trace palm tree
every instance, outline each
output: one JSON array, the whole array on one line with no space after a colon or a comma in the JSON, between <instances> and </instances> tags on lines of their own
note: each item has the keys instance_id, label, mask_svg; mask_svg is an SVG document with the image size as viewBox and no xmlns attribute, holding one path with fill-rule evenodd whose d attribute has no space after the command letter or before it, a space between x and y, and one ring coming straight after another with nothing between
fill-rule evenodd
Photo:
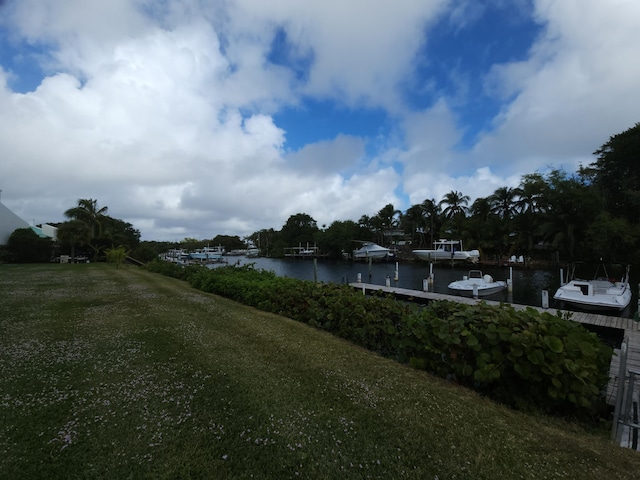
<instances>
[{"instance_id":1,"label":"palm tree","mask_svg":"<svg viewBox=\"0 0 640 480\"><path fill-rule=\"evenodd\" d=\"M488 200L491 206L491 211L501 217L504 221L508 221L512 217L515 212L515 200L517 193L515 189L508 187L500 187L493 194L488 197Z\"/></svg>"},{"instance_id":2,"label":"palm tree","mask_svg":"<svg viewBox=\"0 0 640 480\"><path fill-rule=\"evenodd\" d=\"M108 211L108 207L98 208L97 200L91 199L79 199L77 206L64 212L65 217L85 222L91 228L91 238L96 238L102 236L102 225L101 221Z\"/></svg>"},{"instance_id":3,"label":"palm tree","mask_svg":"<svg viewBox=\"0 0 640 480\"><path fill-rule=\"evenodd\" d=\"M59 243L70 247L71 251L71 260L73 264L75 261L75 250L76 246L81 247L89 243L91 234L89 226L86 223L79 220L70 220L72 221L65 222L59 225L57 232L57 239Z\"/></svg>"},{"instance_id":4,"label":"palm tree","mask_svg":"<svg viewBox=\"0 0 640 480\"><path fill-rule=\"evenodd\" d=\"M473 241L469 246L473 246L479 249L485 253L496 253L498 250L496 239L497 234L498 235L500 219L492 211L491 203L487 197L480 197L475 200L469 209L470 218L468 220L468 227L470 231L470 236Z\"/></svg>"},{"instance_id":5,"label":"palm tree","mask_svg":"<svg viewBox=\"0 0 640 480\"><path fill-rule=\"evenodd\" d=\"M388 204L380 210L375 216L371 218L371 222L379 237L379 242L384 244L383 239L385 233L387 234L399 226L400 222L399 218L401 214L400 210L396 210L392 204Z\"/></svg>"},{"instance_id":6,"label":"palm tree","mask_svg":"<svg viewBox=\"0 0 640 480\"><path fill-rule=\"evenodd\" d=\"M443 211L443 215L448 219L450 219L457 216L466 214L468 204L470 197L462 194L461 192L456 191L452 191L444 195L443 199L439 202L439 206L446 205L448 206Z\"/></svg>"},{"instance_id":7,"label":"palm tree","mask_svg":"<svg viewBox=\"0 0 640 480\"><path fill-rule=\"evenodd\" d=\"M401 224L405 233L411 235L412 242L417 237L419 240L417 244L421 246L424 242L425 222L424 212L420 205L413 205L407 209L405 213L401 218Z\"/></svg>"},{"instance_id":8,"label":"palm tree","mask_svg":"<svg viewBox=\"0 0 640 480\"><path fill-rule=\"evenodd\" d=\"M516 243L530 253L536 240L541 234L540 228L543 223L543 215L548 209L548 198L549 187L543 176L538 173L524 175L519 185L515 190L517 198L515 202L515 206L517 213L514 219L515 228L519 233L518 238Z\"/></svg>"},{"instance_id":9,"label":"palm tree","mask_svg":"<svg viewBox=\"0 0 640 480\"><path fill-rule=\"evenodd\" d=\"M425 199L420 205L423 211L426 218L428 218L429 224L429 228L431 244L433 246L436 223L439 217L441 211L440 204L436 203L435 199Z\"/></svg>"},{"instance_id":10,"label":"palm tree","mask_svg":"<svg viewBox=\"0 0 640 480\"><path fill-rule=\"evenodd\" d=\"M535 174L528 174L523 176L520 184L515 190L515 194L517 198L515 202L515 207L519 213L532 213L536 214L544 211L545 207L544 202L545 194L548 190L548 186L543 176L537 173Z\"/></svg>"}]
</instances>

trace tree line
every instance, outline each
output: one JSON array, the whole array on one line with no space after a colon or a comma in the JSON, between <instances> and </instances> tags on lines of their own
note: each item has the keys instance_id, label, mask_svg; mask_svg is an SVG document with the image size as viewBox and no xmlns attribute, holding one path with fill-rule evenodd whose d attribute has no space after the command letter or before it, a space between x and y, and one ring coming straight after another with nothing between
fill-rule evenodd
<instances>
[{"instance_id":1,"label":"tree line","mask_svg":"<svg viewBox=\"0 0 640 480\"><path fill-rule=\"evenodd\" d=\"M140 241L140 232L131 224L107 215L108 207L100 207L97 200L91 199L79 199L77 205L65 211L64 216L69 220L59 223L49 223L57 228L56 240L41 238L30 228L18 229L10 236L4 256L5 260L23 263L30 262L45 262L50 261L62 255L69 255L72 261L79 257L94 261L105 260L120 264L128 254L141 261L149 261L157 255L149 246L142 245Z\"/></svg>"},{"instance_id":2,"label":"tree line","mask_svg":"<svg viewBox=\"0 0 640 480\"><path fill-rule=\"evenodd\" d=\"M362 215L359 220L338 220L328 225L319 226L313 217L305 213L292 214L280 230L263 229L245 237L222 235L203 240L187 238L180 242L140 241L140 232L129 223L110 217L106 206L100 207L95 199L79 199L77 205L63 212L68 221L57 224L57 244L40 239L29 229L19 229L10 237L7 256L14 259L29 258L33 261L45 261L53 255L67 252L73 257L78 252L94 259L104 259L108 249L121 248L133 258L145 263L170 248L197 249L209 244L224 246L227 251L245 248L250 244L258 245L263 255L282 256L286 247L314 246L327 256L338 258L358 247L354 241L371 241L384 246L407 244L413 249L428 247L439 238L462 240L465 248L480 250L483 258L523 255L536 259L556 258L565 261L576 260L639 263L640 257L640 124L613 136L595 152L595 161L573 173L558 169L545 173L524 174L517 187L499 187L491 195L470 201L470 197L458 191L451 191L439 199L426 199L402 212L389 203L373 216Z\"/></svg>"},{"instance_id":3,"label":"tree line","mask_svg":"<svg viewBox=\"0 0 640 480\"><path fill-rule=\"evenodd\" d=\"M458 191L451 191L439 200L430 198L401 212L390 203L371 217L364 215L357 221L336 221L320 228L310 215L303 213L292 215L280 230L265 229L248 236L265 253L275 256L281 255L285 247L312 244L331 256L337 257L356 248L355 240L373 241L385 246L404 241L410 242L412 248L421 248L432 245L439 238L461 239L466 248L480 250L484 257L501 257L515 254L544 259L552 257L568 261L581 260L633 263L640 261L640 170L640 122L633 127L612 137L594 153L597 160L573 173L558 169L545 173L534 173L523 175L518 187L500 187L489 196L476 199L470 204L470 197Z\"/></svg>"}]
</instances>

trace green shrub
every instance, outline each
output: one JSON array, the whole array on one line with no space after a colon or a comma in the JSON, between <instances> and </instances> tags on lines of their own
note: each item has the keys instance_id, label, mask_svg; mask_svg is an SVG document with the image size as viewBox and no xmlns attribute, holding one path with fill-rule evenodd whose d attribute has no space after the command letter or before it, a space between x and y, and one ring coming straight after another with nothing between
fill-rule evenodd
<instances>
[{"instance_id":1,"label":"green shrub","mask_svg":"<svg viewBox=\"0 0 640 480\"><path fill-rule=\"evenodd\" d=\"M518 312L511 305L491 306L485 304L467 305L450 302L438 302L408 322L405 356L409 356L409 362L473 388L502 402L521 408L534 408L546 411L567 414L580 410L598 411L601 401L600 394L608 380L608 371L612 350L595 335L578 324L546 312L541 313L531 308Z\"/></svg>"},{"instance_id":2,"label":"green shrub","mask_svg":"<svg viewBox=\"0 0 640 480\"><path fill-rule=\"evenodd\" d=\"M199 266L185 266L174 263L162 261L157 259L143 266L149 271L182 280L188 281L192 276L201 271L208 271L207 267Z\"/></svg>"},{"instance_id":3,"label":"green shrub","mask_svg":"<svg viewBox=\"0 0 640 480\"><path fill-rule=\"evenodd\" d=\"M155 261L148 269L186 280L196 288L222 296L323 329L373 351L462 384L503 403L522 409L533 409L562 414L590 414L599 410L602 402L601 393L608 380L608 371L612 350L580 325L548 313L541 313L532 308L517 312L511 305L489 306L483 302L473 305L445 301L435 302L423 308L403 304L383 295L366 296L346 285L324 284L278 277L274 273L255 269L250 265L239 267L228 266L211 269L200 267L182 267L169 264L159 265Z\"/></svg>"}]
</instances>

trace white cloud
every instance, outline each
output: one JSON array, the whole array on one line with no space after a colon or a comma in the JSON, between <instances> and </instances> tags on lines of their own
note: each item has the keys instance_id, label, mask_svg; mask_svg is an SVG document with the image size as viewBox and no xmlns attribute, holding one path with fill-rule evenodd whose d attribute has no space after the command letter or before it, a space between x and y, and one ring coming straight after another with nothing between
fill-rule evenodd
<instances>
[{"instance_id":1,"label":"white cloud","mask_svg":"<svg viewBox=\"0 0 640 480\"><path fill-rule=\"evenodd\" d=\"M553 164L573 166L591 161L590 153L610 137L638 122L640 72L635 43L640 4L632 0L614 2L537 0L535 18L546 28L523 62L495 66L486 79L487 92L508 103L470 152L461 147L466 119L457 116L460 98L440 98L422 112L413 112L397 87L414 73L412 65L434 22L454 20L461 29L466 22L481 21L458 1L432 0L321 2L238 0L231 2L120 0L105 2L82 0L23 0L4 7L2 24L10 31L13 44L25 41L42 50L46 76L35 91L15 94L8 86L8 72L0 70L0 126L2 201L28 220L55 221L80 198L96 198L115 217L129 221L142 230L144 239L209 238L217 234L247 234L264 227L279 228L292 213L307 212L322 224L374 214L388 202L405 209L403 193L412 204L456 190L472 197L488 195L501 186L518 184L519 176ZM338 100L346 108L363 105L386 109L390 118L401 119L389 138L379 139L338 135L291 152L286 149L287 134L272 120L280 108L302 102L306 98ZM267 62L271 43L280 28L286 32L294 59L302 60L303 73Z\"/></svg>"},{"instance_id":2,"label":"white cloud","mask_svg":"<svg viewBox=\"0 0 640 480\"><path fill-rule=\"evenodd\" d=\"M238 22L243 28L250 22L266 22L283 28L295 43L301 55L312 55L313 59L308 81L302 88L303 93L314 96L337 98L349 105L381 105L392 110L398 108L401 104L395 87L411 69L415 53L424 40L424 26L442 13L447 2L443 0L403 0L396 2L381 2L373 3L367 0L310 2L300 2L296 0L284 0L265 2L261 0L241 0L235 3L240 7L234 11L242 20Z\"/></svg>"},{"instance_id":3,"label":"white cloud","mask_svg":"<svg viewBox=\"0 0 640 480\"><path fill-rule=\"evenodd\" d=\"M640 98L637 94L637 86L640 82L640 65L637 61L637 26L640 21L640 3L630 0L605 3L597 0L585 1L570 0L561 2L540 0L535 2L537 19L546 25L544 34L534 46L528 61L496 66L490 77L491 89L515 95L513 101L507 105L495 120L495 131L489 132L481 139L474 153L481 161L501 157L505 159L498 171L507 174L515 172L529 173L552 164L574 170L581 163L585 165L595 160L591 153L615 134L627 129L637 122L640 109Z\"/></svg>"},{"instance_id":4,"label":"white cloud","mask_svg":"<svg viewBox=\"0 0 640 480\"><path fill-rule=\"evenodd\" d=\"M287 155L286 159L291 168L303 174L318 174L322 175L331 174L335 172L347 172L351 171L358 161L364 157L365 153L365 145L361 138L340 135L333 140L317 142L318 143L309 144L297 151Z\"/></svg>"}]
</instances>

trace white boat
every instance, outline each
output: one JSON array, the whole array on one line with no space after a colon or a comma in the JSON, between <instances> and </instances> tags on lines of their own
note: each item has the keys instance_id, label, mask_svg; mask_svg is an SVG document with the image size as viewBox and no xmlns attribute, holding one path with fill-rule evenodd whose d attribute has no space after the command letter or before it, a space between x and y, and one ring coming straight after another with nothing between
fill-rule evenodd
<instances>
[{"instance_id":1,"label":"white boat","mask_svg":"<svg viewBox=\"0 0 640 480\"><path fill-rule=\"evenodd\" d=\"M463 279L452 282L448 285L448 288L457 294L465 296L486 296L501 292L507 288L507 281L495 281L492 276L488 274L484 274L479 270L470 270L467 276L463 276Z\"/></svg>"},{"instance_id":2,"label":"white boat","mask_svg":"<svg viewBox=\"0 0 640 480\"><path fill-rule=\"evenodd\" d=\"M372 242L368 242L364 241L359 249L353 250L352 255L354 260L371 259L382 259L386 257L390 254L390 249L383 247Z\"/></svg>"},{"instance_id":3,"label":"white boat","mask_svg":"<svg viewBox=\"0 0 640 480\"><path fill-rule=\"evenodd\" d=\"M225 253L225 249L221 246L215 247L210 247L208 246L190 253L189 256L191 259L204 261L209 260L220 260Z\"/></svg>"},{"instance_id":4,"label":"white boat","mask_svg":"<svg viewBox=\"0 0 640 480\"><path fill-rule=\"evenodd\" d=\"M453 240L441 239L434 242L434 249L418 250L413 250L414 255L421 259L429 261L464 261L474 263L478 263L480 254L478 250L472 250L466 251L462 249L462 240Z\"/></svg>"},{"instance_id":5,"label":"white boat","mask_svg":"<svg viewBox=\"0 0 640 480\"><path fill-rule=\"evenodd\" d=\"M571 275L571 280L558 288L553 299L561 301L569 305L586 310L597 311L620 311L625 309L629 304L632 298L632 294L629 283L629 266L627 266L625 276L619 281L609 278L604 269L605 277L597 277L592 280L586 280L574 278L575 265L573 265Z\"/></svg>"}]
</instances>

